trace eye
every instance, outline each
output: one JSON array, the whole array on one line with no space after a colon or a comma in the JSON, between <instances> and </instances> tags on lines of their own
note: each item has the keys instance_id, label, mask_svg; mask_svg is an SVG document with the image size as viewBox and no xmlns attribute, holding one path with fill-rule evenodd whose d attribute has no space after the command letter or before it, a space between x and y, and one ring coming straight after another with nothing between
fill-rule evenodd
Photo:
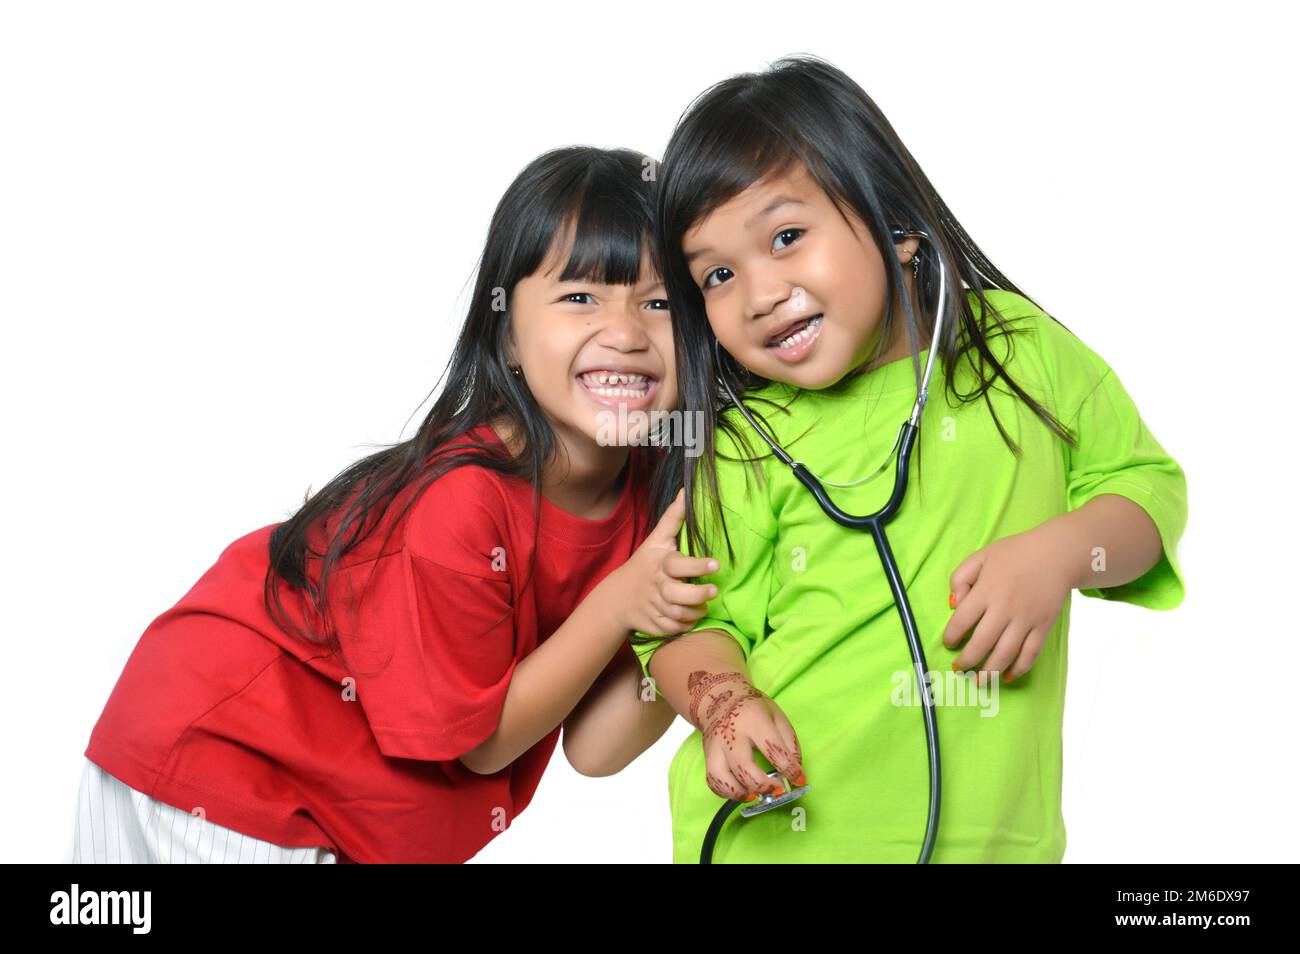
<instances>
[{"instance_id":1,"label":"eye","mask_svg":"<svg viewBox=\"0 0 1300 954\"><path fill-rule=\"evenodd\" d=\"M652 308L651 310L662 310L667 311L671 307L667 299L654 299L647 303L647 307L659 305L663 307Z\"/></svg>"},{"instance_id":2,"label":"eye","mask_svg":"<svg viewBox=\"0 0 1300 954\"><path fill-rule=\"evenodd\" d=\"M574 293L564 296L560 301L569 302L571 299L585 297L590 298L594 297L589 293L584 293ZM573 302L580 304L585 304L588 302Z\"/></svg>"},{"instance_id":3,"label":"eye","mask_svg":"<svg viewBox=\"0 0 1300 954\"><path fill-rule=\"evenodd\" d=\"M795 240L796 239L803 234L805 230L796 228L790 228L780 231L774 238L774 245L776 240L781 238L783 236L794 235ZM784 247L789 247L789 245L785 245Z\"/></svg>"},{"instance_id":4,"label":"eye","mask_svg":"<svg viewBox=\"0 0 1300 954\"><path fill-rule=\"evenodd\" d=\"M730 270L724 267L721 267L708 273L705 277L702 287L707 290L710 286L710 281L712 277L723 272L730 274Z\"/></svg>"}]
</instances>

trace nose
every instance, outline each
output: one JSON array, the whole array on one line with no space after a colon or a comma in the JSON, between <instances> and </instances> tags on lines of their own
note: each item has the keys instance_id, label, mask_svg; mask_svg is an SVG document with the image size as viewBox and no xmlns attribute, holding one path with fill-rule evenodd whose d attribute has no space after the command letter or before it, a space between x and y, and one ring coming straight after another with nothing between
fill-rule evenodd
<instances>
[{"instance_id":1,"label":"nose","mask_svg":"<svg viewBox=\"0 0 1300 954\"><path fill-rule=\"evenodd\" d=\"M598 337L601 344L621 350L634 350L648 345L650 339L646 329L646 322L655 319L656 315L634 303L629 303L624 307L616 306L605 309L603 326Z\"/></svg>"},{"instance_id":2,"label":"nose","mask_svg":"<svg viewBox=\"0 0 1300 954\"><path fill-rule=\"evenodd\" d=\"M760 267L751 270L747 283L747 293L746 304L748 316L751 320L767 316L779 305L790 297L793 286L767 268Z\"/></svg>"}]
</instances>

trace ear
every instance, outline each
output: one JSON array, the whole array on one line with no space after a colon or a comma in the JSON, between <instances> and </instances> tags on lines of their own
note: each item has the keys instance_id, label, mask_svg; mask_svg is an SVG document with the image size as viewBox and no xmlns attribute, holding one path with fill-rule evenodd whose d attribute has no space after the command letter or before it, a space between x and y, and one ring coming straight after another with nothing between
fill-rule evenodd
<instances>
[{"instance_id":1,"label":"ear","mask_svg":"<svg viewBox=\"0 0 1300 954\"><path fill-rule=\"evenodd\" d=\"M910 236L895 244L896 253L900 264L908 264L919 249L921 241L918 237Z\"/></svg>"},{"instance_id":2,"label":"ear","mask_svg":"<svg viewBox=\"0 0 1300 954\"><path fill-rule=\"evenodd\" d=\"M519 366L516 353L516 348L514 339L513 324L510 324L507 329L506 348L506 361L507 367L515 367Z\"/></svg>"}]
</instances>

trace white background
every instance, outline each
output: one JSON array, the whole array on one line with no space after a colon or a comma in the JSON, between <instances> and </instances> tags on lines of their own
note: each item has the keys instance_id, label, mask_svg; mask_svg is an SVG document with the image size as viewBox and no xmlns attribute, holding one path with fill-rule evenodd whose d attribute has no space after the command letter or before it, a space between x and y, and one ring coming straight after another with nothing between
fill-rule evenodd
<instances>
[{"instance_id":1,"label":"white background","mask_svg":"<svg viewBox=\"0 0 1300 954\"><path fill-rule=\"evenodd\" d=\"M776 3L532 4L265 3L5 3L0 10L0 309L3 319L5 678L0 859L59 861L69 846L76 789L89 732L139 635L241 534L279 519L359 456L413 434L460 325L490 212L515 173L540 152L570 143L633 147L659 157L680 111L709 84L790 53L814 52L844 69L876 100L960 220L997 265L1110 363L1189 480L1190 523L1179 551L1189 586L1183 606L1165 613L1075 596L1064 746L1067 861L1283 861L1295 856L1293 650L1296 437L1286 411L1295 385L1294 25L1277 19L1283 4ZM532 805L475 861L670 861L666 766L688 728L683 720L624 774L596 781L576 775L558 752Z\"/></svg>"}]
</instances>

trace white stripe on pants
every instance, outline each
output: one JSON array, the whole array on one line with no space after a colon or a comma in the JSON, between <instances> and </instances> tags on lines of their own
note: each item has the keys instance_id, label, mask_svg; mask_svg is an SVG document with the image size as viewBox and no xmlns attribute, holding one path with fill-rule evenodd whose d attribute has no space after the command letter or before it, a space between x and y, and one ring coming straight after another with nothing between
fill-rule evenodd
<instances>
[{"instance_id":1,"label":"white stripe on pants","mask_svg":"<svg viewBox=\"0 0 1300 954\"><path fill-rule=\"evenodd\" d=\"M101 767L86 758L79 794L71 857L72 863L336 863L336 856L326 847L285 847L247 836L149 797L104 771Z\"/></svg>"}]
</instances>

